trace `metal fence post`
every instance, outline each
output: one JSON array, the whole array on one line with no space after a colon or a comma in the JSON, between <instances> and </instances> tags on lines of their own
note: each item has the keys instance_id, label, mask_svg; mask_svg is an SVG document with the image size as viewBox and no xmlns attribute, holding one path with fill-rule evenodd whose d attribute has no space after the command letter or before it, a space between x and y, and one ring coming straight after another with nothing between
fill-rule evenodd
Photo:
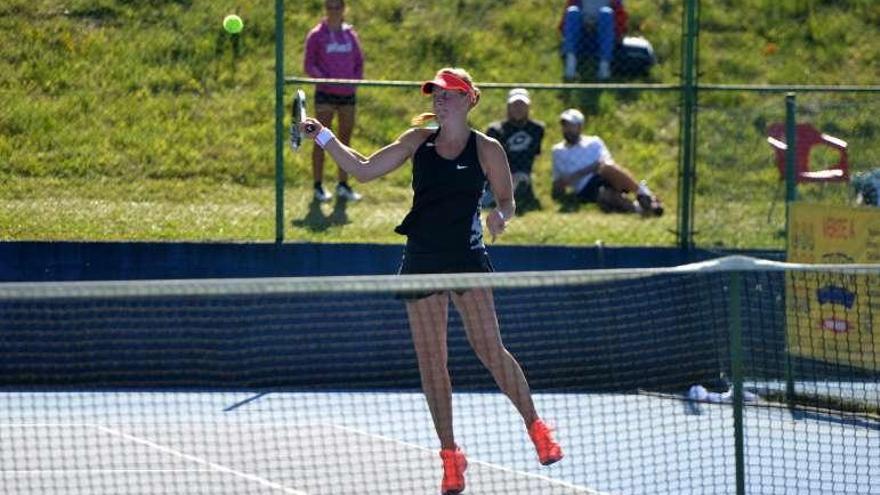
<instances>
[{"instance_id":1,"label":"metal fence post","mask_svg":"<svg viewBox=\"0 0 880 495\"><path fill-rule=\"evenodd\" d=\"M284 0L275 0L275 7L275 101L275 186L276 190L275 199L276 206L275 215L275 243L282 243L284 239L284 115L284 84L285 80L284 69Z\"/></svg>"},{"instance_id":2,"label":"metal fence post","mask_svg":"<svg viewBox=\"0 0 880 495\"><path fill-rule=\"evenodd\" d=\"M797 146L796 117L796 95L793 91L786 94L785 141L787 146L785 156L785 233L786 243L790 239L789 235L790 221L790 209L791 203L797 200L797 185L796 168ZM785 356L786 402L792 417L796 416L795 399L794 366L788 344L788 337L786 337ZM790 276L786 272L786 277ZM786 321L786 329L788 324Z\"/></svg>"},{"instance_id":3,"label":"metal fence post","mask_svg":"<svg viewBox=\"0 0 880 495\"><path fill-rule=\"evenodd\" d=\"M797 197L796 182L796 153L797 149L796 134L796 96L794 92L789 92L786 96L786 138L785 172L786 190L786 234L788 231L788 222L789 206L791 202L796 201Z\"/></svg>"},{"instance_id":4,"label":"metal fence post","mask_svg":"<svg viewBox=\"0 0 880 495\"><path fill-rule=\"evenodd\" d=\"M693 243L693 192L695 180L696 130L697 81L698 74L697 45L697 38L699 26L697 20L698 0L688 0L682 21L684 33L681 75L682 79L682 112L680 124L679 202L678 207L678 245L681 250L689 252Z\"/></svg>"}]
</instances>

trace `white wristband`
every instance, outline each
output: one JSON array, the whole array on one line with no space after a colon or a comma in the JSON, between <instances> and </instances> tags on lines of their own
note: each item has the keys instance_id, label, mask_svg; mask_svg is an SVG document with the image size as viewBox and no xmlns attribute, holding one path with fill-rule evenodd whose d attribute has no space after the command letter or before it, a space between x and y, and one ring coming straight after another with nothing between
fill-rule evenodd
<instances>
[{"instance_id":1,"label":"white wristband","mask_svg":"<svg viewBox=\"0 0 880 495\"><path fill-rule=\"evenodd\" d=\"M325 127L316 135L315 140L316 144L323 149L327 143L331 140L335 138L335 136L331 130Z\"/></svg>"}]
</instances>

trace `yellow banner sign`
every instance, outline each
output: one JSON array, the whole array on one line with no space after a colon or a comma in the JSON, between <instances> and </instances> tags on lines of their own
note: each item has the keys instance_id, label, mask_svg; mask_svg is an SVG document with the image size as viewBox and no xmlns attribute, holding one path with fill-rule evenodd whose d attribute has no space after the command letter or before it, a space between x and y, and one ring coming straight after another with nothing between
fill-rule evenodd
<instances>
[{"instance_id":1,"label":"yellow banner sign","mask_svg":"<svg viewBox=\"0 0 880 495\"><path fill-rule=\"evenodd\" d=\"M795 272L787 274L786 287L787 327L789 351L793 354L808 358L880 371L880 275L848 275L825 272L806 273ZM880 263L880 209L794 203L790 207L788 261L796 263Z\"/></svg>"}]
</instances>

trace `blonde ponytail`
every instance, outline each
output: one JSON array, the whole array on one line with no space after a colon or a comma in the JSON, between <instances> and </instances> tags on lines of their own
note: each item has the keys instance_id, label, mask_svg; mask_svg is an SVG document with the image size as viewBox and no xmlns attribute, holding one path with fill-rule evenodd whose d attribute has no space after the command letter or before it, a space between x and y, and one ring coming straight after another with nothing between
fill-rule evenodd
<instances>
[{"instance_id":1,"label":"blonde ponytail","mask_svg":"<svg viewBox=\"0 0 880 495\"><path fill-rule=\"evenodd\" d=\"M416 116L411 119L411 125L418 127L421 127L432 121L436 119L436 114L430 112L426 112Z\"/></svg>"},{"instance_id":2,"label":"blonde ponytail","mask_svg":"<svg viewBox=\"0 0 880 495\"><path fill-rule=\"evenodd\" d=\"M477 106L480 100L481 94L481 93L480 89L475 86L474 85L473 90L474 96L470 106L470 110Z\"/></svg>"}]
</instances>

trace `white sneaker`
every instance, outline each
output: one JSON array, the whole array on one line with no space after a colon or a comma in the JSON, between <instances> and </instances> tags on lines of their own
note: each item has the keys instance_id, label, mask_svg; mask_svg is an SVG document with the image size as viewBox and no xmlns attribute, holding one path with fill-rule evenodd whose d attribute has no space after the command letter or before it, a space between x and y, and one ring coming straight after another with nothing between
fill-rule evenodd
<instances>
[{"instance_id":1,"label":"white sneaker","mask_svg":"<svg viewBox=\"0 0 880 495\"><path fill-rule=\"evenodd\" d=\"M611 77L610 64L608 60L603 60L598 63L597 78L600 80L607 80Z\"/></svg>"},{"instance_id":2,"label":"white sneaker","mask_svg":"<svg viewBox=\"0 0 880 495\"><path fill-rule=\"evenodd\" d=\"M340 198L352 201L358 201L362 199L362 195L356 192L349 186L341 183L337 185L336 192L337 196Z\"/></svg>"},{"instance_id":3,"label":"white sneaker","mask_svg":"<svg viewBox=\"0 0 880 495\"><path fill-rule=\"evenodd\" d=\"M571 80L575 79L576 75L577 65L577 61L576 56L572 53L568 53L565 55L564 68L564 78L567 80Z\"/></svg>"},{"instance_id":4,"label":"white sneaker","mask_svg":"<svg viewBox=\"0 0 880 495\"><path fill-rule=\"evenodd\" d=\"M329 202L332 198L332 194L327 191L321 186L316 186L314 190L314 200L321 202Z\"/></svg>"},{"instance_id":5,"label":"white sneaker","mask_svg":"<svg viewBox=\"0 0 880 495\"><path fill-rule=\"evenodd\" d=\"M641 181L636 196L636 201L641 208L640 214L641 213L648 216L662 216L664 212L664 208L661 201L652 192L647 186L646 181Z\"/></svg>"}]
</instances>

